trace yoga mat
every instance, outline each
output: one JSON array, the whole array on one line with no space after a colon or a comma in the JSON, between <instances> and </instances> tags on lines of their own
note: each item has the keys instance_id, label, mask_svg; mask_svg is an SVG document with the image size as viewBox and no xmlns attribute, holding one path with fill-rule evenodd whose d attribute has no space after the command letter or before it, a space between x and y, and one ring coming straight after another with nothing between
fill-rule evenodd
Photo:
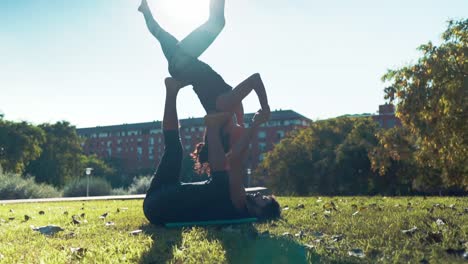
<instances>
[{"instance_id":1,"label":"yoga mat","mask_svg":"<svg viewBox=\"0 0 468 264\"><path fill-rule=\"evenodd\" d=\"M166 223L165 226L169 228L181 227L198 226L222 225L240 224L256 222L258 218L245 218L241 219L223 220L204 221L194 222L182 222Z\"/></svg>"}]
</instances>

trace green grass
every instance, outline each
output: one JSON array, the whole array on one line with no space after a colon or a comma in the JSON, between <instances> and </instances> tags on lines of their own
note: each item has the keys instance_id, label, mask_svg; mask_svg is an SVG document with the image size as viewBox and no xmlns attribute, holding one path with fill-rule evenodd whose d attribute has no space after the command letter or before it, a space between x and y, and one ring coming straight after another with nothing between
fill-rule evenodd
<instances>
[{"instance_id":1,"label":"green grass","mask_svg":"<svg viewBox=\"0 0 468 264\"><path fill-rule=\"evenodd\" d=\"M230 227L167 229L151 226L142 214L142 201L107 201L0 205L0 263L214 263L376 263L418 263L423 259L431 263L464 263L462 255L449 254L446 250L464 250L468 245L468 198L433 198L339 197L288 198L279 198L281 205L289 207L283 211L283 219L274 222ZM53 236L46 236L31 229L31 225L40 226L49 224L59 225L65 230ZM348 256L351 249L361 249L365 257ZM82 224L72 224L72 215L85 216L78 217ZM415 226L417 230L412 235L401 232ZM144 231L138 235L131 235L130 232L139 229ZM104 212L110 212L106 219L99 218ZM115 222L114 226L105 226L108 221ZM77 252L72 252L71 248L83 248ZM436 223L438 219L444 221L443 226ZM33 217L26 222L24 215Z\"/></svg>"}]
</instances>

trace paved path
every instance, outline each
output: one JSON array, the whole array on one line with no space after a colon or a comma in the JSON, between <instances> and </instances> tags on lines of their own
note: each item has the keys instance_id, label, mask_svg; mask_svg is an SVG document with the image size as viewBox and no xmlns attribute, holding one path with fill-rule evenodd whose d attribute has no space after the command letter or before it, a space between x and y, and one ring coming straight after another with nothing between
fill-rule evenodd
<instances>
[{"instance_id":1,"label":"paved path","mask_svg":"<svg viewBox=\"0 0 468 264\"><path fill-rule=\"evenodd\" d=\"M0 204L6 204L29 203L53 202L59 202L82 201L86 201L109 200L133 200L144 199L146 195L144 193L139 195L131 195L109 196L104 196L82 197L65 197L55 198L33 199L29 199L7 200L0 200ZM251 188L246 188L246 192L260 192L266 194L270 193L268 189L264 187L255 187Z\"/></svg>"}]
</instances>

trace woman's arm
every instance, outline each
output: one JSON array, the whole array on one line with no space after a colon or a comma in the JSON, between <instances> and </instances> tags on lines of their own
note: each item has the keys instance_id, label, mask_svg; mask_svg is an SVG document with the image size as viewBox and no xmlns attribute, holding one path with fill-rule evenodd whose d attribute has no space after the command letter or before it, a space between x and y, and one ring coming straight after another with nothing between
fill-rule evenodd
<instances>
[{"instance_id":1,"label":"woman's arm","mask_svg":"<svg viewBox=\"0 0 468 264\"><path fill-rule=\"evenodd\" d=\"M241 210L245 207L245 189L243 184L244 168L244 162L249 145L253 137L256 133L260 125L268 120L269 113L266 113L261 110L256 113L253 119L252 126L244 130L244 132L238 142L233 146L231 151L228 156L230 168L229 178L230 180L230 196L233 203L235 207Z\"/></svg>"}]
</instances>

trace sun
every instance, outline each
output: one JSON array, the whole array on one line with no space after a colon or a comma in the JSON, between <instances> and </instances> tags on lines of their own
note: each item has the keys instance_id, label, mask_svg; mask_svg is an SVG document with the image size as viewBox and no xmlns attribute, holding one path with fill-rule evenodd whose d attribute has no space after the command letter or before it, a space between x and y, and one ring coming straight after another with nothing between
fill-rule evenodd
<instances>
[{"instance_id":1,"label":"sun","mask_svg":"<svg viewBox=\"0 0 468 264\"><path fill-rule=\"evenodd\" d=\"M170 23L175 24L182 26L188 25L197 26L202 23L208 18L209 12L209 0L153 0L154 3L158 3L161 9L160 11L168 18L171 20Z\"/></svg>"}]
</instances>

